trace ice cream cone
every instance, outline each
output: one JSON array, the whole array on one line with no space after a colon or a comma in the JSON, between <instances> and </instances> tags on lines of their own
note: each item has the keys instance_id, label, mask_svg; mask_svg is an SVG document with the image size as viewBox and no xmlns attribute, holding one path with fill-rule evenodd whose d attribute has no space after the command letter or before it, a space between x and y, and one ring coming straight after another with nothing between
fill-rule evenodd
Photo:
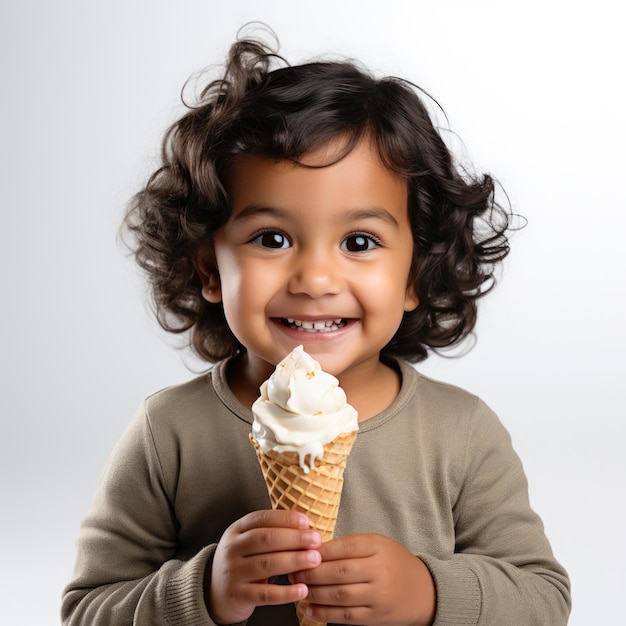
<instances>
[{"instance_id":1,"label":"ice cream cone","mask_svg":"<svg viewBox=\"0 0 626 626\"><path fill-rule=\"evenodd\" d=\"M342 490L344 469L358 430L358 413L347 401L346 395L339 385L338 379L322 370L321 365L305 352L303 346L299 344L278 364L269 379L263 382L260 388L260 396L252 405L253 422L250 439L255 448L273 508L300 511L307 515L312 528L319 531L323 542L331 540L334 533ZM325 626L306 616L297 603L296 609L301 626Z\"/></svg>"}]
</instances>

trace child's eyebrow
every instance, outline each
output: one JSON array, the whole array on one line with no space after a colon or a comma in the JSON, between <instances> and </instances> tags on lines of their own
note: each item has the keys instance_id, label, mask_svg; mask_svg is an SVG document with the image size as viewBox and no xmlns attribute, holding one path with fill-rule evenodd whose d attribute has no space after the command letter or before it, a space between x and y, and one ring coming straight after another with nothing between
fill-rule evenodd
<instances>
[{"instance_id":1,"label":"child's eyebrow","mask_svg":"<svg viewBox=\"0 0 626 626\"><path fill-rule=\"evenodd\" d=\"M272 216L281 219L288 219L290 215L289 211L281 208L261 205L250 205L242 209L233 216L233 221L245 220L259 215Z\"/></svg>"},{"instance_id":2,"label":"child's eyebrow","mask_svg":"<svg viewBox=\"0 0 626 626\"><path fill-rule=\"evenodd\" d=\"M342 221L349 222L356 222L369 219L377 219L382 220L394 226L399 227L399 224L395 217L386 209L382 207L373 207L369 208L361 208L348 210L342 217ZM252 205L244 208L233 217L233 221L245 220L259 215L272 216L281 219L285 219L289 220L292 216L289 210L280 208L260 205Z\"/></svg>"},{"instance_id":3,"label":"child's eyebrow","mask_svg":"<svg viewBox=\"0 0 626 626\"><path fill-rule=\"evenodd\" d=\"M389 223L395 226L399 226L399 224L395 217L386 209L382 207L373 207L371 208L355 209L348 211L345 215L345 220L350 222L363 220L366 219L380 219Z\"/></svg>"}]
</instances>

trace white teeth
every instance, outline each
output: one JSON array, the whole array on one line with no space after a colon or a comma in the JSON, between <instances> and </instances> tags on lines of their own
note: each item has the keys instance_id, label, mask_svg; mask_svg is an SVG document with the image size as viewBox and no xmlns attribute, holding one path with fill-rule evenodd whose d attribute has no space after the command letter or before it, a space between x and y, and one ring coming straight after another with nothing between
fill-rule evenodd
<instances>
[{"instance_id":1,"label":"white teeth","mask_svg":"<svg viewBox=\"0 0 626 626\"><path fill-rule=\"evenodd\" d=\"M333 320L315 321L304 321L291 318L285 318L285 321L291 326L296 328L302 332L328 332L337 330L345 325L343 318L337 318Z\"/></svg>"}]
</instances>

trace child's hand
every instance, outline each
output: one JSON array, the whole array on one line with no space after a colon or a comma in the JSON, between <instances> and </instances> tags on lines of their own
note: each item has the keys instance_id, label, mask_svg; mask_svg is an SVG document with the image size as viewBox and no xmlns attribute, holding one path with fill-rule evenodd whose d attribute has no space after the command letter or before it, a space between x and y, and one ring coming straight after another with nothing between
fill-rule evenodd
<instances>
[{"instance_id":1,"label":"child's hand","mask_svg":"<svg viewBox=\"0 0 626 626\"><path fill-rule=\"evenodd\" d=\"M294 574L289 577L292 583L305 583L309 590L306 601L312 618L321 622L344 624L399 626L425 626L433 623L435 611L435 587L430 573L422 561L396 542L382 535L362 534L335 539L322 545L319 550L323 562L316 568Z\"/></svg>"},{"instance_id":2,"label":"child's hand","mask_svg":"<svg viewBox=\"0 0 626 626\"><path fill-rule=\"evenodd\" d=\"M310 529L308 518L301 513L281 510L265 510L251 513L238 520L227 529L218 543L211 568L206 580L209 613L217 623L232 624L247 620L257 606L282 604L302 600L307 594L307 586L301 583L289 585L275 585L268 582L271 577L309 569L318 566L322 560L320 554L321 538L319 533Z\"/></svg>"}]
</instances>

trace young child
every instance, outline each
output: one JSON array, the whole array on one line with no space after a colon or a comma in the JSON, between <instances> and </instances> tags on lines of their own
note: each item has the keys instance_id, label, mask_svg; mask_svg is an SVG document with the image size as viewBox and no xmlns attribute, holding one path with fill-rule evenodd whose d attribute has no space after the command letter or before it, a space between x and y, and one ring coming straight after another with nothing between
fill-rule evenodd
<instances>
[{"instance_id":1,"label":"young child","mask_svg":"<svg viewBox=\"0 0 626 626\"><path fill-rule=\"evenodd\" d=\"M504 428L482 401L460 389L426 379L407 363L425 359L429 350L454 345L474 329L477 299L491 288L493 270L508 253L508 215L495 201L491 177L472 177L458 169L412 84L396 78L376 79L350 62L318 62L292 67L259 41L241 40L233 44L223 77L206 85L197 104L169 129L164 141L161 164L132 202L125 223L136 239L135 256L150 278L159 321L169 332L188 332L193 349L214 367L191 382L163 390L146 399L113 453L93 505L81 528L74 578L65 590L62 611L64 625L296 625L294 602L303 601L309 616L323 623L368 625L561 625L567 622L570 603L568 575L552 555L539 518L529 507L525 475ZM338 380L359 414L360 428L347 468L335 539L323 544L303 514L270 509L266 488L249 437L252 419L250 407L277 362L299 344Z\"/></svg>"}]
</instances>

